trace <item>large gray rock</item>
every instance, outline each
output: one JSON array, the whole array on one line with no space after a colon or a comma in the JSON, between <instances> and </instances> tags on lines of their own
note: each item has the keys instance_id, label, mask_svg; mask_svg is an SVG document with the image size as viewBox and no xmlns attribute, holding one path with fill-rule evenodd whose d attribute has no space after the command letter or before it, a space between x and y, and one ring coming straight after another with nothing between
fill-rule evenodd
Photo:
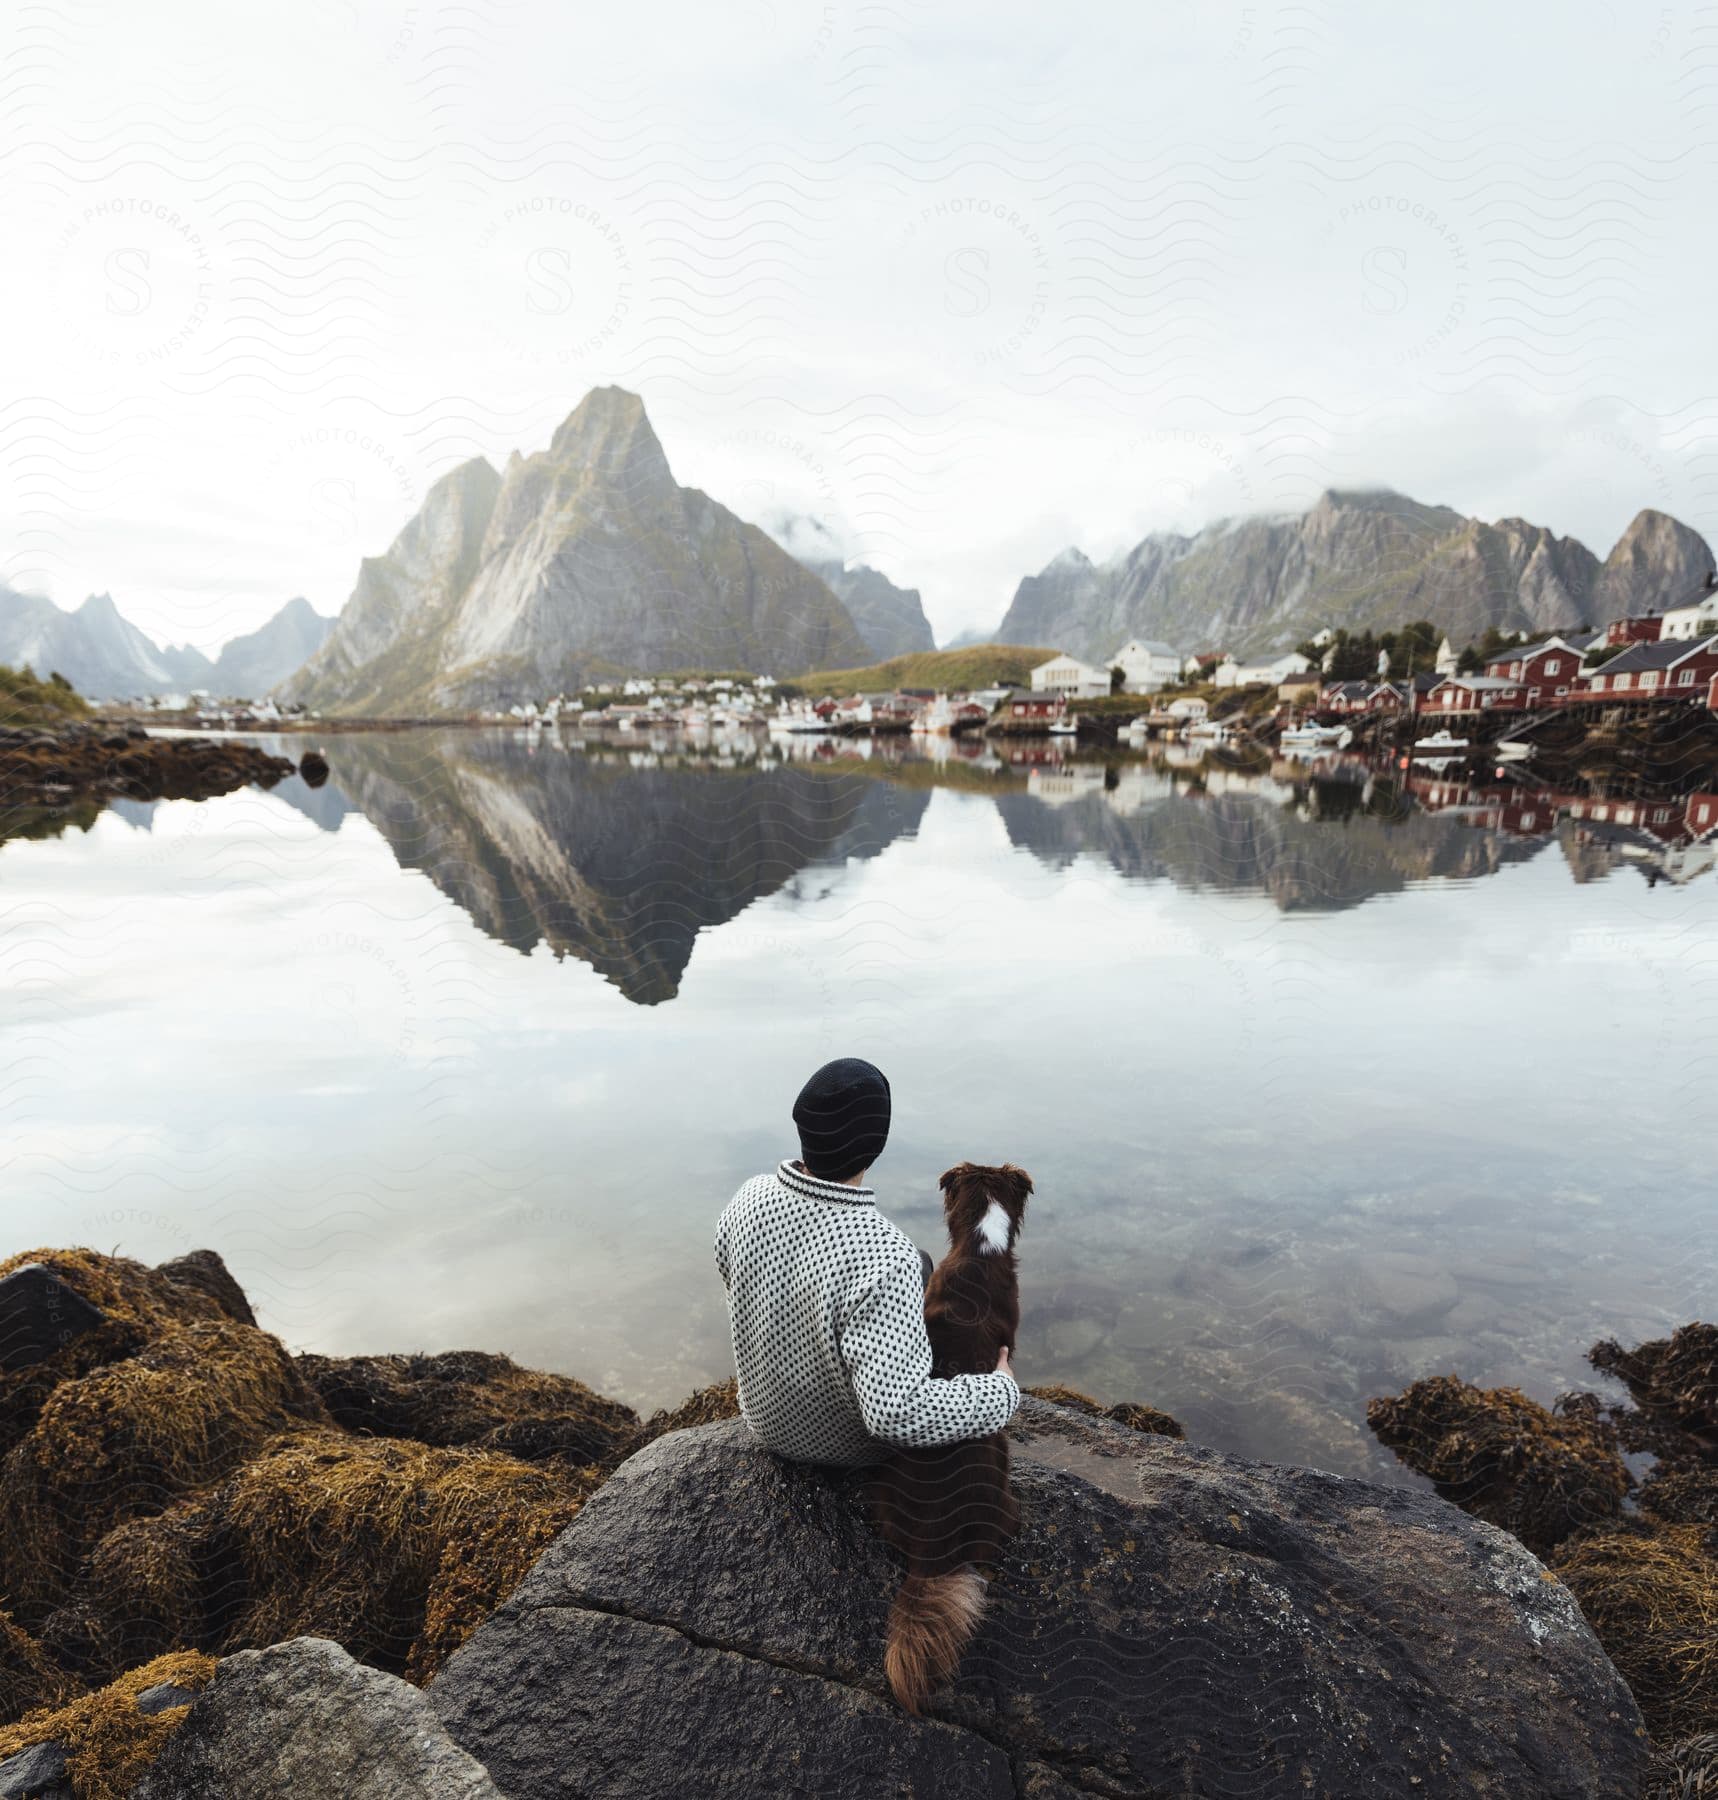
<instances>
[{"instance_id":1,"label":"large gray rock","mask_svg":"<svg viewBox=\"0 0 1718 1800\"><path fill-rule=\"evenodd\" d=\"M770 1791L825 1795L1201 1795L1389 1797L1633 1797L1646 1753L1637 1710L1567 1594L1515 1541L1429 1496L1308 1471L1253 1464L1027 1401L1014 1430L1024 1531L991 1585L991 1617L929 1720L908 1719L888 1700L880 1669L885 1614L899 1574L865 1522L859 1478L789 1467L760 1449L739 1422L666 1435L624 1465L541 1559L515 1596L456 1654L429 1690L436 1712L513 1800L592 1794L622 1800Z\"/></svg>"},{"instance_id":2,"label":"large gray rock","mask_svg":"<svg viewBox=\"0 0 1718 1800\"><path fill-rule=\"evenodd\" d=\"M305 1800L309 1796L361 1800L503 1800L480 1765L448 1739L421 1692L393 1676L355 1663L337 1644L302 1637L259 1651L240 1652L221 1660L212 1683L200 1694L154 1766L133 1790L133 1800Z\"/></svg>"}]
</instances>

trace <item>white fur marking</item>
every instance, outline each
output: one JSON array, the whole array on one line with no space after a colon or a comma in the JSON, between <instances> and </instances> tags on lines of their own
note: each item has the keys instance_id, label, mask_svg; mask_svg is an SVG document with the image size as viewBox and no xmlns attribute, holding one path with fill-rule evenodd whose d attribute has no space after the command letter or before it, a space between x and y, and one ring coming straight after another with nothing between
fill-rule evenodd
<instances>
[{"instance_id":1,"label":"white fur marking","mask_svg":"<svg viewBox=\"0 0 1718 1800\"><path fill-rule=\"evenodd\" d=\"M977 1230L981 1251L991 1253L1005 1251L1008 1247L1010 1224L1009 1216L999 1201L992 1199L986 1212L980 1221Z\"/></svg>"}]
</instances>

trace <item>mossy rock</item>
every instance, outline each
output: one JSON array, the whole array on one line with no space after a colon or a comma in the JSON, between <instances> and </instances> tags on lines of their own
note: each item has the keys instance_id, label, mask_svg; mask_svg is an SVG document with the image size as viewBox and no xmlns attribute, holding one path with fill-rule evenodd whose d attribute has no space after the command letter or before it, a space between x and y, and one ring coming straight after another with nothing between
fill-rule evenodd
<instances>
[{"instance_id":1,"label":"mossy rock","mask_svg":"<svg viewBox=\"0 0 1718 1800\"><path fill-rule=\"evenodd\" d=\"M1547 1409L1513 1388L1480 1389L1449 1375L1415 1382L1399 1396L1369 1402L1367 1420L1377 1437L1410 1467L1430 1478L1441 1495L1473 1516L1506 1529L1537 1554L1546 1554L1576 1530L1617 1518L1633 1482L1619 1452L1616 1431L1591 1395L1566 1396L1556 1410Z\"/></svg>"},{"instance_id":2,"label":"mossy rock","mask_svg":"<svg viewBox=\"0 0 1718 1800\"><path fill-rule=\"evenodd\" d=\"M491 1448L533 1463L556 1457L577 1468L607 1460L637 1437L640 1422L633 1409L600 1395L573 1377L522 1369L505 1356L472 1350L434 1354L357 1356L343 1359L303 1354L297 1362L336 1424L359 1434L407 1438L435 1446Z\"/></svg>"},{"instance_id":3,"label":"mossy rock","mask_svg":"<svg viewBox=\"0 0 1718 1800\"><path fill-rule=\"evenodd\" d=\"M55 1745L65 1752L67 1777L75 1800L125 1800L185 1716L190 1698L207 1684L215 1672L214 1660L193 1651L165 1656L129 1671L111 1684L59 1706L33 1712L14 1725L0 1729L0 1763L38 1746ZM139 1708L139 1699L155 1690L165 1690L169 1699L184 1694L184 1703Z\"/></svg>"}]
</instances>

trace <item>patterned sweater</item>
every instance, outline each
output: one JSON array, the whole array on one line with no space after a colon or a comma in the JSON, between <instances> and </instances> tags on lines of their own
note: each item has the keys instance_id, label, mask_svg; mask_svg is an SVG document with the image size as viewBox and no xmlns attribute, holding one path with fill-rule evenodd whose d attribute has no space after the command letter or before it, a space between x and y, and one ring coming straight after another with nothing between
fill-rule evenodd
<instances>
[{"instance_id":1,"label":"patterned sweater","mask_svg":"<svg viewBox=\"0 0 1718 1800\"><path fill-rule=\"evenodd\" d=\"M919 1251L877 1208L872 1189L825 1182L788 1160L742 1185L721 1216L715 1238L716 1265L727 1288L741 1410L749 1426L772 1450L795 1460L852 1466L880 1461L895 1447L941 1445L998 1432L1012 1416L1021 1397L1012 1376L998 1372L941 1379L931 1377L932 1355L923 1319L924 1290Z\"/></svg>"}]
</instances>

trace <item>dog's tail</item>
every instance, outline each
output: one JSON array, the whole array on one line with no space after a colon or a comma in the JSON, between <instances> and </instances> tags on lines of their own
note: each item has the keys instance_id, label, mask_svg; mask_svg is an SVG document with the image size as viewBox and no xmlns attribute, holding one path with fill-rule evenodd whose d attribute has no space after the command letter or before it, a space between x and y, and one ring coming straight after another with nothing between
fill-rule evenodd
<instances>
[{"instance_id":1,"label":"dog's tail","mask_svg":"<svg viewBox=\"0 0 1718 1800\"><path fill-rule=\"evenodd\" d=\"M900 1705L909 1713L920 1714L934 1689L953 1674L982 1617L985 1603L985 1581L969 1566L945 1575L907 1575L891 1608L888 1621L884 1665L889 1686Z\"/></svg>"}]
</instances>

